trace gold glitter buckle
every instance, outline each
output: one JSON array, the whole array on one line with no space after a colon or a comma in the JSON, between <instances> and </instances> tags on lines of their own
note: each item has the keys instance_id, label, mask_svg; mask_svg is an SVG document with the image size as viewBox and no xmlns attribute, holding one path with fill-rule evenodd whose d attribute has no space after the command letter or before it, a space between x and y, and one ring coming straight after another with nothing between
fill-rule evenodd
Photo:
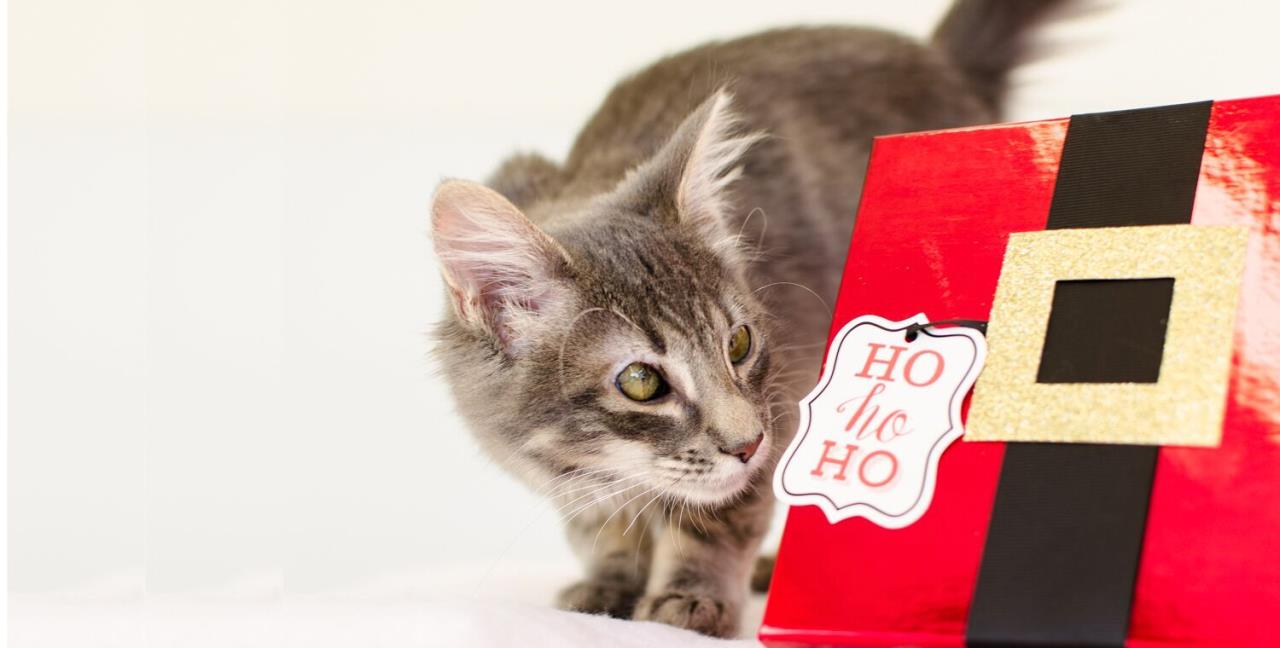
<instances>
[{"instance_id":1,"label":"gold glitter buckle","mask_svg":"<svg viewBox=\"0 0 1280 648\"><path fill-rule=\"evenodd\" d=\"M1062 229L1011 234L989 320L987 365L976 384L967 421L965 441L1055 442L1155 445L1218 446L1233 348L1233 333L1248 234L1246 227L1224 226L1169 225L1133 227ZM1174 288L1157 383L1036 383L1056 282L1073 280L1173 278Z\"/></svg>"}]
</instances>

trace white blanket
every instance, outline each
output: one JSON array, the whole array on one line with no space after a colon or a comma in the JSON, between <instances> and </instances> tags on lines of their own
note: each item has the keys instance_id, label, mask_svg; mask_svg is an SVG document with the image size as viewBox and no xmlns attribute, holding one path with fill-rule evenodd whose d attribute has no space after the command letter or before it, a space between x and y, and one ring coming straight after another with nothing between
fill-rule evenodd
<instances>
[{"instance_id":1,"label":"white blanket","mask_svg":"<svg viewBox=\"0 0 1280 648\"><path fill-rule=\"evenodd\" d=\"M554 610L548 603L557 589L568 582L574 568L564 565L507 565L500 574L484 575L483 569L464 565L441 571L398 576L339 591L304 595L290 594L283 579L260 575L213 590L181 594L144 594L141 578L117 578L49 594L16 594L11 597L9 637L14 648L171 648L290 648L555 647L760 647L752 637L763 613L763 596L754 596L743 618L743 640L718 640L655 623L629 621Z\"/></svg>"}]
</instances>

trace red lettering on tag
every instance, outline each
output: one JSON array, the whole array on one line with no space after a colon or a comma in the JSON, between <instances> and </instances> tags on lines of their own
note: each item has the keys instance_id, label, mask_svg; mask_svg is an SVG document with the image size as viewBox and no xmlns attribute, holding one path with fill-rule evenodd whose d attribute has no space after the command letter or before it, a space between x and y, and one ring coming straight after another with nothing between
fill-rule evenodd
<instances>
[{"instance_id":1,"label":"red lettering on tag","mask_svg":"<svg viewBox=\"0 0 1280 648\"><path fill-rule=\"evenodd\" d=\"M883 450L878 450L868 454L861 462L859 468L859 479L867 486L873 488L884 486L893 480L897 473L898 467L898 463L897 459L893 454ZM889 461L891 466L887 475L883 478L874 482L868 479L867 474L867 467L876 457L883 457Z\"/></svg>"},{"instance_id":2,"label":"red lettering on tag","mask_svg":"<svg viewBox=\"0 0 1280 648\"><path fill-rule=\"evenodd\" d=\"M896 346L888 346L893 352L887 360L876 357L881 349L887 348L883 345L878 343L869 343L870 352L864 365L862 371L855 375L858 377L867 378L876 378L870 374L872 366L876 364L884 364L885 368L883 373L878 379L893 382L892 372L901 353L906 350L906 347Z\"/></svg>"},{"instance_id":3,"label":"red lettering on tag","mask_svg":"<svg viewBox=\"0 0 1280 648\"><path fill-rule=\"evenodd\" d=\"M872 405L873 399L887 389L883 383L876 383L865 396L845 401L837 405L836 411L843 413L850 403L860 400L859 405L844 427L844 431L849 432L861 421L861 425L855 434L856 439L861 440L869 437L869 430L880 409L878 405ZM874 429L874 433L877 440L881 442L887 442L906 433L905 427L907 420L907 414L901 410L892 410Z\"/></svg>"},{"instance_id":4,"label":"red lettering on tag","mask_svg":"<svg viewBox=\"0 0 1280 648\"><path fill-rule=\"evenodd\" d=\"M917 387L922 387L930 385L937 381L943 373L945 362L942 355L936 351L930 350L925 350L912 355L908 360L904 369L904 378L910 384ZM917 382L912 379L915 362L921 357L926 355L932 356L936 358L935 370L928 380L921 382Z\"/></svg>"},{"instance_id":5,"label":"red lettering on tag","mask_svg":"<svg viewBox=\"0 0 1280 648\"><path fill-rule=\"evenodd\" d=\"M823 470L823 466L828 463L838 464L840 467L834 478L840 481L845 481L845 472L853 455L857 451L857 446L846 444L846 453L843 459L836 459L831 457L831 450L837 444L833 441L829 440L823 440L824 450L818 464L810 473L814 476L821 477L824 475Z\"/></svg>"},{"instance_id":6,"label":"red lettering on tag","mask_svg":"<svg viewBox=\"0 0 1280 648\"><path fill-rule=\"evenodd\" d=\"M876 450L865 455L858 462L857 474L860 482L869 488L876 488L884 486L892 481L898 472L898 460L893 454L885 450ZM846 472L852 459L860 448L854 444L844 444L845 452L843 459L833 457L831 451L837 444L832 440L823 440L824 449L817 466L809 472L812 476L825 477L824 467L828 463L838 465L839 469L832 478L838 481L847 481ZM880 479L872 480L868 478L868 466L877 458L882 458L890 462L890 467L887 475Z\"/></svg>"}]
</instances>

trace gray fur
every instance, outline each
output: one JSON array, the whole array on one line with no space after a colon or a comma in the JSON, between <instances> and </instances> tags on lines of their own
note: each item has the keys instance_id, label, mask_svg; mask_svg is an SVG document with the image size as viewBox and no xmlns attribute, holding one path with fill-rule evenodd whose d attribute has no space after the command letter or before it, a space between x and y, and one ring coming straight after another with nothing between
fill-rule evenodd
<instances>
[{"instance_id":1,"label":"gray fur","mask_svg":"<svg viewBox=\"0 0 1280 648\"><path fill-rule=\"evenodd\" d=\"M772 504L770 471L793 430L792 405L816 376L873 135L959 126L996 120L995 102L1030 14L1023 5L1048 6L1043 2L961 2L939 31L941 48L882 31L843 27L786 29L710 44L662 60L619 83L583 130L563 166L528 153L508 160L488 183L507 199L473 184L452 181L440 187L433 208L433 234L451 296L451 309L436 331L436 354L462 415L491 456L560 503L571 542L587 564L585 579L561 593L563 608L660 621L718 636L733 635ZM672 393L654 403L632 403L613 386L613 376L631 359L657 364L672 382ZM750 326L754 348L739 366L726 360L726 336L739 323ZM758 453L745 463L730 454L763 432L766 438ZM966 50L973 45L1000 51L987 58Z\"/></svg>"}]
</instances>

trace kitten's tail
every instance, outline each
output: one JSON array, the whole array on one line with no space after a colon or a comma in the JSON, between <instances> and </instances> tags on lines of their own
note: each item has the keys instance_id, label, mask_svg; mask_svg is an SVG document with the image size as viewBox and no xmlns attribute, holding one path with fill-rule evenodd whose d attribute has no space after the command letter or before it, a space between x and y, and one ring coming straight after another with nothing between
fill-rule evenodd
<instances>
[{"instance_id":1,"label":"kitten's tail","mask_svg":"<svg viewBox=\"0 0 1280 648\"><path fill-rule=\"evenodd\" d=\"M1024 60L1029 53L1028 32L1061 6L1074 3L1070 0L956 0L932 35L932 43L945 53L963 72L990 106L998 111L1002 104L1007 87L1007 79L1009 71Z\"/></svg>"}]
</instances>

